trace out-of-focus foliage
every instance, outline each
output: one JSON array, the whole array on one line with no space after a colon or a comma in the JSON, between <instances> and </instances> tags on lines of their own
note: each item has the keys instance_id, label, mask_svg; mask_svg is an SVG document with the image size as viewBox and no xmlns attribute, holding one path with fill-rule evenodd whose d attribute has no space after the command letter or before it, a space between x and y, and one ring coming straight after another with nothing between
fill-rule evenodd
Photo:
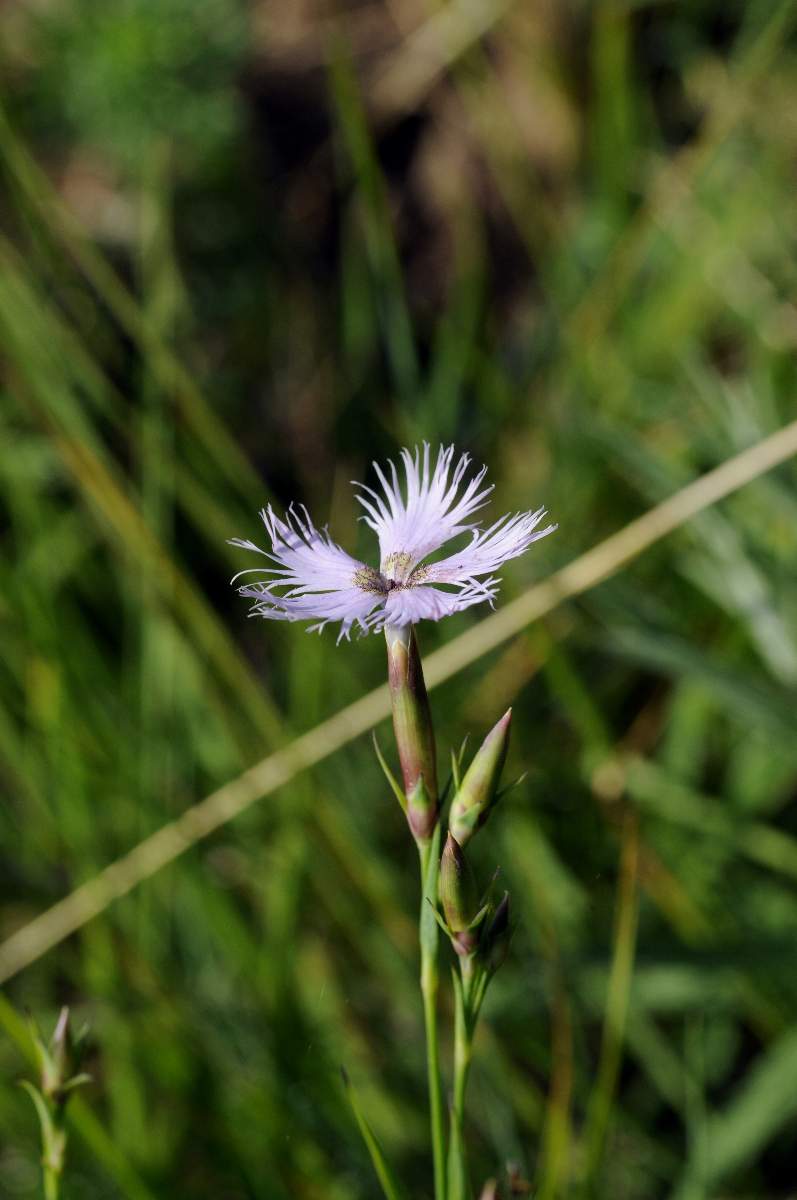
<instances>
[{"instance_id":1,"label":"out-of-focus foliage","mask_svg":"<svg viewBox=\"0 0 797 1200\"><path fill-rule=\"evenodd\" d=\"M400 444L453 439L491 467L500 510L548 504L561 530L503 573L505 600L795 413L796 76L794 4L522 3L261 4L220 0L8 1L0 9L4 99L0 269L2 557L0 561L0 934L10 933L217 785L382 679L385 650L376 637L340 647L295 628L249 621L226 581L244 563L225 538L258 536L257 508L300 498L351 552L368 554L347 484ZM476 1183L513 1161L542 1197L767 1199L793 1190L797 1103L797 829L794 689L797 678L797 494L791 466L759 480L509 646L477 662L432 695L443 751L515 706L510 773L529 772L473 846L484 879L499 862L521 923L489 1000L474 1067L471 1115ZM65 1002L94 1030L90 1123L71 1137L70 1196L232 1200L248 1197L375 1198L378 1189L342 1094L338 1066L346 1064L371 1124L414 1196L429 1195L421 1021L414 974L415 863L398 810L364 740L198 846L8 984L4 996L48 1025ZM15 1080L26 1072L16 1040L0 1039L0 1195L37 1195L37 1129ZM478 611L421 631L430 648L478 620ZM627 1006L626 1041L614 1071L612 1031ZM634 898L639 902L634 972L626 989L621 961L634 950Z\"/></svg>"},{"instance_id":2,"label":"out-of-focus foliage","mask_svg":"<svg viewBox=\"0 0 797 1200\"><path fill-rule=\"evenodd\" d=\"M91 0L76 0L65 5L18 7L7 19L19 36L19 45L12 44L12 62L19 70L19 102L23 105L39 137L61 150L77 145L108 160L109 166L134 171L159 136L174 142L187 168L196 173L204 164L227 154L239 134L241 114L235 83L247 50L246 7L237 0L204 0L199 5L185 0L124 0L116 5Z\"/></svg>"}]
</instances>

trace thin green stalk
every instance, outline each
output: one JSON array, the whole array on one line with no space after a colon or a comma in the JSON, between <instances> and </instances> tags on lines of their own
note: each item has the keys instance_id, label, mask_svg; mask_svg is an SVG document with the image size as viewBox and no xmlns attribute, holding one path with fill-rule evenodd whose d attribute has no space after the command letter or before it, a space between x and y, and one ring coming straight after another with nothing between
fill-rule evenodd
<instances>
[{"instance_id":1,"label":"thin green stalk","mask_svg":"<svg viewBox=\"0 0 797 1200\"><path fill-rule=\"evenodd\" d=\"M422 963L422 986L427 1055L427 1065L432 1143L434 1166L435 1200L446 1200L446 1161L444 1122L444 1110L440 1074L436 1014L437 982L437 970L426 956Z\"/></svg>"},{"instance_id":2,"label":"thin green stalk","mask_svg":"<svg viewBox=\"0 0 797 1200\"><path fill-rule=\"evenodd\" d=\"M43 1172L44 1190L44 1194L45 1200L59 1200L60 1188L60 1173L50 1166L45 1163Z\"/></svg>"},{"instance_id":3,"label":"thin green stalk","mask_svg":"<svg viewBox=\"0 0 797 1200\"><path fill-rule=\"evenodd\" d=\"M468 1200L470 1192L468 1180L464 1133L465 1095L472 1055L473 1033L475 1022L469 1019L468 1004L459 975L454 973L455 1009L454 1083L450 1125L449 1191L448 1200Z\"/></svg>"},{"instance_id":4,"label":"thin green stalk","mask_svg":"<svg viewBox=\"0 0 797 1200\"><path fill-rule=\"evenodd\" d=\"M446 1200L446 1152L444 1122L444 1109L439 1061L439 1047L437 1030L438 956L438 928L434 913L438 880L440 825L430 843L419 843L421 874L421 906L419 926L421 957L420 985L422 994L426 1044L431 1133L434 1169L435 1200Z\"/></svg>"}]
</instances>

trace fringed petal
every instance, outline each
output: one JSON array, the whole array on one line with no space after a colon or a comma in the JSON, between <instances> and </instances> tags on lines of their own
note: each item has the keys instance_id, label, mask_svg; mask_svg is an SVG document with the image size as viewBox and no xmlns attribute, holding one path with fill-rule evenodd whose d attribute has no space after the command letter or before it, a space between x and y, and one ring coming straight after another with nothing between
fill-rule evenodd
<instances>
[{"instance_id":1,"label":"fringed petal","mask_svg":"<svg viewBox=\"0 0 797 1200\"><path fill-rule=\"evenodd\" d=\"M491 602L495 593L491 586L486 584L476 587L466 587L454 593L428 586L397 587L388 593L384 607L384 625L403 626L416 623L421 620L439 620L478 603Z\"/></svg>"},{"instance_id":2,"label":"fringed petal","mask_svg":"<svg viewBox=\"0 0 797 1200\"><path fill-rule=\"evenodd\" d=\"M231 539L233 545L257 552L276 565L250 569L260 574L261 578L239 587L239 594L255 600L250 614L272 619L293 621L315 619L319 622L312 628L321 629L330 621L341 621L340 637L348 637L355 622L364 633L379 625L378 611L384 603L384 588L378 573L349 555L329 537L327 531L317 530L306 510L289 509L284 522L269 507L260 513L271 541L271 552L263 550L250 541Z\"/></svg>"},{"instance_id":3,"label":"fringed petal","mask_svg":"<svg viewBox=\"0 0 797 1200\"><path fill-rule=\"evenodd\" d=\"M421 567L418 572L419 582L428 583L475 584L475 577L491 573L496 570L505 562L524 553L532 543L552 533L558 526L551 524L541 530L535 529L546 514L546 510L541 508L537 511L504 516L487 529L474 531L470 543L457 552L437 562Z\"/></svg>"},{"instance_id":4,"label":"fringed petal","mask_svg":"<svg viewBox=\"0 0 797 1200\"><path fill-rule=\"evenodd\" d=\"M471 460L469 454L463 453L454 466L454 446L440 447L433 471L430 465L430 446L424 442L422 449L401 450L405 480L403 492L395 465L390 461L388 475L378 464L373 463L382 492L357 484L361 491L357 498L365 510L365 520L379 537L382 573L388 578L400 582L405 582L415 565L457 535L472 530L475 525L467 520L487 502L493 485L482 486L486 471L484 466L463 486L463 480Z\"/></svg>"}]
</instances>

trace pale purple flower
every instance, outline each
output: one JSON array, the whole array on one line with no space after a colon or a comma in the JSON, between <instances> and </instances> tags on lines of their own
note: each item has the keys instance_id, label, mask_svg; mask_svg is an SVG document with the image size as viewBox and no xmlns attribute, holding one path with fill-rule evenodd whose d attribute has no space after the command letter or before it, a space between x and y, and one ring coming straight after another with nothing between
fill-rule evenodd
<instances>
[{"instance_id":1,"label":"pale purple flower","mask_svg":"<svg viewBox=\"0 0 797 1200\"><path fill-rule=\"evenodd\" d=\"M291 505L282 521L270 506L260 514L271 541L270 552L247 540L231 539L232 544L259 553L275 565L238 572L233 581L248 573L258 573L262 578L238 588L241 595L255 599L250 615L289 621L315 619L311 630L320 630L330 621L342 623L339 638L349 637L355 623L363 633L388 627L404 627L423 619L437 620L482 602L493 603L500 580L493 575L503 562L520 555L535 541L554 531L555 525L537 529L546 509L505 515L486 529L469 518L486 504L493 485L485 485L485 466L465 481L471 457L464 452L454 465L454 447L440 448L433 470L430 465L429 445L424 443L422 450L402 450L404 485L392 460L387 471L374 463L379 488L357 484L365 521L378 535L381 559L378 570L353 558L330 538L327 529L317 530L305 508ZM470 540L462 548L434 562L425 561L452 539L469 532Z\"/></svg>"}]
</instances>

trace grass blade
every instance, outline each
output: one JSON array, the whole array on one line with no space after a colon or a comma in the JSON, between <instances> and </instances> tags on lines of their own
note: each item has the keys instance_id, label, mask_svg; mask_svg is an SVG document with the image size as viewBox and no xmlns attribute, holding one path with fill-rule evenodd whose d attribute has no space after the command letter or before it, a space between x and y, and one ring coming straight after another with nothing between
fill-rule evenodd
<instances>
[{"instance_id":1,"label":"grass blade","mask_svg":"<svg viewBox=\"0 0 797 1200\"><path fill-rule=\"evenodd\" d=\"M386 1160L379 1144L370 1126L363 1113L357 1095L346 1070L342 1066L341 1074L346 1095L366 1146L386 1200L405 1200L403 1192Z\"/></svg>"}]
</instances>

